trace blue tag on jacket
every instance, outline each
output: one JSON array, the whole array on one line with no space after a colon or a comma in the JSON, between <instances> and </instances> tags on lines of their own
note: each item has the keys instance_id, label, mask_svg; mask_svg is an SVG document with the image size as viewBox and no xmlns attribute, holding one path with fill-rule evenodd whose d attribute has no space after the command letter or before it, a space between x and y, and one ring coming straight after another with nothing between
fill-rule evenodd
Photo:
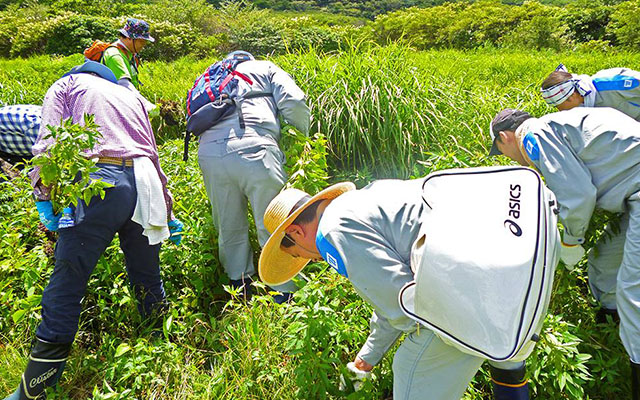
<instances>
[{"instance_id":1,"label":"blue tag on jacket","mask_svg":"<svg viewBox=\"0 0 640 400\"><path fill-rule=\"evenodd\" d=\"M316 237L316 246L320 254L327 263L333 268L341 275L347 278L348 276L345 265L340 254L336 248L328 241L319 230Z\"/></svg>"}]
</instances>

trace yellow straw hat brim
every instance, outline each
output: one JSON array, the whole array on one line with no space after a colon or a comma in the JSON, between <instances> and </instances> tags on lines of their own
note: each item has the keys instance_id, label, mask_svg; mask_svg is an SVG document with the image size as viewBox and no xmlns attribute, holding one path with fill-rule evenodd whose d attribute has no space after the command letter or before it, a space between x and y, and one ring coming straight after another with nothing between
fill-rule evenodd
<instances>
[{"instance_id":1,"label":"yellow straw hat brim","mask_svg":"<svg viewBox=\"0 0 640 400\"><path fill-rule=\"evenodd\" d=\"M264 217L264 223L267 228L276 224L274 221L281 221L273 231L270 237L265 244L260 256L258 272L262 281L271 286L279 285L287 282L300 272L310 260L305 258L295 257L285 252L281 248L281 242L285 235L285 229L310 205L319 200L327 199L331 200L336 198L344 193L355 189L355 185L350 182L343 182L331 186L323 190L310 198L298 208L289 214L292 207L284 204L271 204L267 210Z\"/></svg>"}]
</instances>

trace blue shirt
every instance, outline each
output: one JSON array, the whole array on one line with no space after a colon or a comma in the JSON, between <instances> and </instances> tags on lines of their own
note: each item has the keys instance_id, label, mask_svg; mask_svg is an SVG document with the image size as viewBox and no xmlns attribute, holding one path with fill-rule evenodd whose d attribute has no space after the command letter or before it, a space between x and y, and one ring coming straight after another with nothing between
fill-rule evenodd
<instances>
[{"instance_id":1,"label":"blue shirt","mask_svg":"<svg viewBox=\"0 0 640 400\"><path fill-rule=\"evenodd\" d=\"M0 108L0 151L13 155L20 156L32 156L31 150L37 137L41 122L41 106L33 105L11 105Z\"/></svg>"}]
</instances>

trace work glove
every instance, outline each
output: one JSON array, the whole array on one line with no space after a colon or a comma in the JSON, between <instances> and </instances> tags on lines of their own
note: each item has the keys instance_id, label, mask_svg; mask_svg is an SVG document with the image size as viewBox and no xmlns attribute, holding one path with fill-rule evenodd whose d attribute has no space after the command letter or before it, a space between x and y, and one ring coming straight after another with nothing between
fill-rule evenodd
<instances>
[{"instance_id":1,"label":"work glove","mask_svg":"<svg viewBox=\"0 0 640 400\"><path fill-rule=\"evenodd\" d=\"M52 205L51 201L36 201L36 206L39 216L41 223L50 231L54 232L58 230L58 225L61 214L54 214Z\"/></svg>"},{"instance_id":2,"label":"work glove","mask_svg":"<svg viewBox=\"0 0 640 400\"><path fill-rule=\"evenodd\" d=\"M180 245L182 238L183 224L180 220L176 219L174 219L168 223L170 234L169 240L170 240L176 245Z\"/></svg>"},{"instance_id":3,"label":"work glove","mask_svg":"<svg viewBox=\"0 0 640 400\"><path fill-rule=\"evenodd\" d=\"M354 361L347 363L347 368L349 372L348 376L353 384L355 391L357 391L360 389L364 379L367 379L371 377L371 372L361 370L356 367ZM347 386L343 375L341 375L339 389L343 392Z\"/></svg>"},{"instance_id":4,"label":"work glove","mask_svg":"<svg viewBox=\"0 0 640 400\"><path fill-rule=\"evenodd\" d=\"M572 245L568 245L563 242L561 248L560 257L566 268L570 271L572 271L577 263L582 259L585 253L584 249L581 244Z\"/></svg>"}]
</instances>

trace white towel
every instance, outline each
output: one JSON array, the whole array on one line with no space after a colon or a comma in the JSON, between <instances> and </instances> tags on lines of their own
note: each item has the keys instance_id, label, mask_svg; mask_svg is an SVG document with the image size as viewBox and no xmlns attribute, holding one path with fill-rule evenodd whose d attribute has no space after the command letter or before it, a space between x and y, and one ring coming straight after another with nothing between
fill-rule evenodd
<instances>
[{"instance_id":1,"label":"white towel","mask_svg":"<svg viewBox=\"0 0 640 400\"><path fill-rule=\"evenodd\" d=\"M140 157L133 159L137 196L136 206L131 220L141 225L144 229L143 234L148 237L150 245L158 244L169 237L170 233L167 222L167 213L163 188L157 171L154 165L150 159L146 157Z\"/></svg>"}]
</instances>

